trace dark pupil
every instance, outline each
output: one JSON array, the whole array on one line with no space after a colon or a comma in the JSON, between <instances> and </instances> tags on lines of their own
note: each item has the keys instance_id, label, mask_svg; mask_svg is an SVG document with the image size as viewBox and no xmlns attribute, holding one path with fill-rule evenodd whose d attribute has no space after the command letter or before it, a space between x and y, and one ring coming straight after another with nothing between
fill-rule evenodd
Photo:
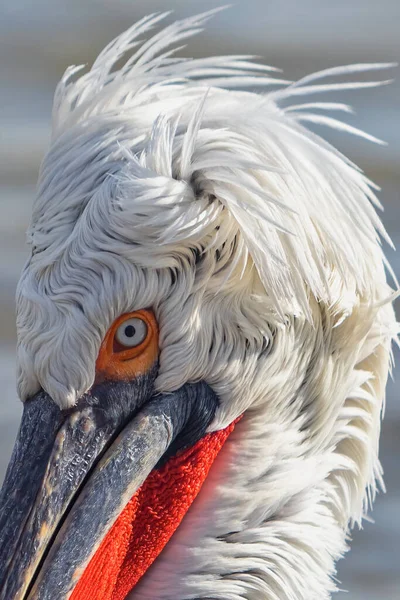
<instances>
[{"instance_id":1,"label":"dark pupil","mask_svg":"<svg viewBox=\"0 0 400 600\"><path fill-rule=\"evenodd\" d=\"M125 333L126 337L131 338L135 336L136 331L133 325L127 325L125 329Z\"/></svg>"}]
</instances>

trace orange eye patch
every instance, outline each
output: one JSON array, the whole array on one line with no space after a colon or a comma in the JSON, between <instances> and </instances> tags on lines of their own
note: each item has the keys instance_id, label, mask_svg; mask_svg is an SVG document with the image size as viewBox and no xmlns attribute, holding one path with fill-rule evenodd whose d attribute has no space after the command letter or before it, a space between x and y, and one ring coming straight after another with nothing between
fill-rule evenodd
<instances>
[{"instance_id":1,"label":"orange eye patch","mask_svg":"<svg viewBox=\"0 0 400 600\"><path fill-rule=\"evenodd\" d=\"M108 331L101 345L96 364L96 382L107 380L130 380L147 372L153 365L157 358L159 350L158 345L158 326L154 314L151 310L141 310L125 314L116 319Z\"/></svg>"}]
</instances>

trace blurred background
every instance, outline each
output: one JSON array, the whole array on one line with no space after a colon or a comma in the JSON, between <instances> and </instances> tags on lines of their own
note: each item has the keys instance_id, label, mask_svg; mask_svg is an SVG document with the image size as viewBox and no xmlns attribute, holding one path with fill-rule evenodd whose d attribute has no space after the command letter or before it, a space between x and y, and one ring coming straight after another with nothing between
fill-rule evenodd
<instances>
[{"instance_id":1,"label":"blurred background","mask_svg":"<svg viewBox=\"0 0 400 600\"><path fill-rule=\"evenodd\" d=\"M105 44L139 18L153 11L173 9L175 14L170 18L186 16L221 5L222 1L176 0L25 0L1 0L0 9L0 273L0 380L3 391L0 407L0 482L3 477L17 429L21 408L16 398L14 365L15 357L14 298L16 283L27 253L24 234L29 220L39 164L48 142L52 96L56 84L68 64L90 63ZM234 6L213 18L206 31L189 42L188 54L195 56L219 53L248 53L262 56L266 63L283 68L286 78L292 79L323 68L356 62L396 61L400 60L400 2L395 0L270 0L237 0ZM396 383L390 381L388 387L388 398L381 445L381 455L388 492L378 496L372 516L376 524L365 523L363 531L354 531L351 553L338 565L340 589L351 591L346 596L341 591L336 597L341 600L400 600L400 493L400 413ZM383 190L380 196L385 206L383 220L395 244L400 246L400 68L389 73L397 79L391 86L355 92L344 91L329 95L330 100L348 102L354 106L357 114L345 120L388 142L388 147L380 147L358 139L325 131L321 132L360 165ZM387 249L396 273L400 274L400 258ZM382 72L381 79L387 78L389 72Z\"/></svg>"}]
</instances>

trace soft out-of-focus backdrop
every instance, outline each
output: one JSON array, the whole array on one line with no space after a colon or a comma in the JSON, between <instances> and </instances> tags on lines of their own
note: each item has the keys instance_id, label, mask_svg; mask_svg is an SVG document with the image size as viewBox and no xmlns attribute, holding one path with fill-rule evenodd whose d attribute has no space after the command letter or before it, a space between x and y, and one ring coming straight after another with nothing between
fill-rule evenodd
<instances>
[{"instance_id":1,"label":"soft out-of-focus backdrop","mask_svg":"<svg viewBox=\"0 0 400 600\"><path fill-rule=\"evenodd\" d=\"M39 164L49 136L52 95L56 84L66 66L72 64L90 63L102 46L140 17L154 11L173 9L177 17L187 16L223 4L217 0L21 0L2 0L0 10L0 357L0 378L2 393L0 408L0 481L3 476L13 443L21 410L15 394L14 356L15 352L14 299L16 283L27 253L23 236L29 220ZM400 59L400 3L396 0L267 0L238 0L233 7L217 15L210 23L206 31L189 43L188 53L195 56L217 53L247 53L261 55L267 63L283 68L286 77L292 79L322 68L355 62L395 61ZM386 416L382 433L381 454L388 493L379 495L372 516L376 525L366 523L362 532L355 532L350 554L339 565L338 578L342 589L351 591L346 597L342 591L337 597L352 600L400 600L400 478L398 465L400 456L400 415L396 383L389 382ZM397 82L388 87L355 92L337 92L329 97L353 104L357 113L348 121L387 141L388 147L381 147L347 136L323 132L364 169L383 189L381 196L385 206L383 220L396 245L400 238L400 68L392 72ZM387 250L395 271L400 274L400 258Z\"/></svg>"}]
</instances>

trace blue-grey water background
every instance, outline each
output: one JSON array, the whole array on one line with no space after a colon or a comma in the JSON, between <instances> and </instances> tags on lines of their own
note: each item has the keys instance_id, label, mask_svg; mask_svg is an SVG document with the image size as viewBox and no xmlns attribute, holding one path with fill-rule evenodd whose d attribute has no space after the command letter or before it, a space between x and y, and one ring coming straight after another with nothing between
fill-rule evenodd
<instances>
[{"instance_id":1,"label":"blue-grey water background","mask_svg":"<svg viewBox=\"0 0 400 600\"><path fill-rule=\"evenodd\" d=\"M29 219L39 162L48 141L52 95L57 81L68 64L90 63L103 45L137 19L152 11L172 9L179 18L217 6L223 2L182 0L1 0L0 7L0 379L2 389L0 408L0 480L4 474L22 410L16 398L14 379L15 332L14 327L14 294L19 272L28 253L23 238ZM400 57L400 3L396 0L334 0L316 2L312 0L238 0L233 7L214 18L205 32L190 43L190 53L195 56L216 53L249 53L263 56L268 64L283 68L286 77L291 79L322 68L355 62L398 61ZM380 494L372 514L375 524L365 523L364 530L355 532L351 552L339 565L340 588L350 590L346 597L342 591L336 598L354 600L400 600L400 484L399 469L400 445L400 414L396 382L389 382L387 408L382 431L381 454L388 494ZM395 243L400 244L400 68L391 73L398 81L388 87L356 92L340 92L330 95L330 99L352 103L357 113L347 121L387 141L388 147L376 146L349 136L323 132L364 169L383 189L381 197L385 206L383 220ZM400 273L400 258L388 251L396 273Z\"/></svg>"}]
</instances>

